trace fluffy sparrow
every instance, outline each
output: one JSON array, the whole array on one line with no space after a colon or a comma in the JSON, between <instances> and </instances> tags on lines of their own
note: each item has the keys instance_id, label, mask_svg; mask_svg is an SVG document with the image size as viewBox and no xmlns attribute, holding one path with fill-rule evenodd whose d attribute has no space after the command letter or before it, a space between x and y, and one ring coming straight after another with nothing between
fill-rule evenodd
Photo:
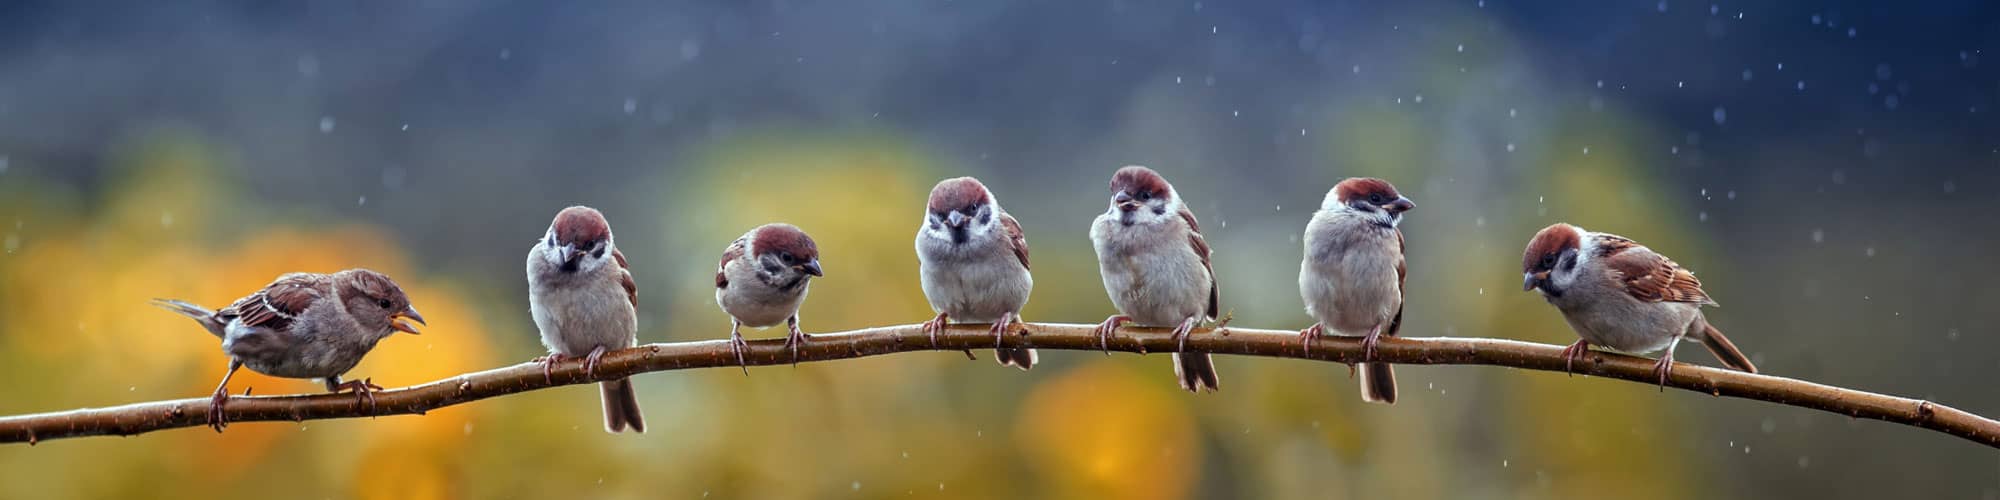
<instances>
[{"instance_id":1,"label":"fluffy sparrow","mask_svg":"<svg viewBox=\"0 0 2000 500\"><path fill-rule=\"evenodd\" d=\"M222 350L231 357L228 368L212 397L207 423L219 433L227 424L223 411L228 397L228 381L237 369L247 367L259 373L284 378L323 379L328 392L353 391L359 403L374 404L373 391L382 389L367 379L343 382L340 376L355 366L382 339L398 331L414 334L419 332L402 318L425 324L400 287L385 275L365 269L351 269L332 274L288 273L256 292L214 312L180 300L154 299L153 304L197 320L205 329L222 340Z\"/></svg>"},{"instance_id":2,"label":"fluffy sparrow","mask_svg":"<svg viewBox=\"0 0 2000 500\"><path fill-rule=\"evenodd\" d=\"M1306 309L1317 322L1300 333L1301 343L1309 350L1312 341L1325 333L1364 337L1364 360L1373 359L1376 342L1381 335L1397 336L1402 320L1405 270L1404 239L1398 227L1404 213L1415 206L1388 182L1372 178L1348 178L1329 191L1306 227L1299 285ZM1392 364L1362 362L1358 365L1363 400L1393 405L1397 394Z\"/></svg>"},{"instance_id":3,"label":"fluffy sparrow","mask_svg":"<svg viewBox=\"0 0 2000 500\"><path fill-rule=\"evenodd\" d=\"M1105 288L1120 313L1107 318L1096 330L1107 352L1109 339L1119 325L1129 321L1145 325L1172 327L1179 346L1173 355L1178 383L1187 391L1218 390L1219 378L1208 353L1183 353L1187 336L1200 321L1216 319L1219 313L1219 293L1210 261L1210 249L1199 231L1197 220L1163 176L1143 166L1126 166L1115 172L1109 184L1113 193L1108 210L1094 220L1090 232Z\"/></svg>"},{"instance_id":4,"label":"fluffy sparrow","mask_svg":"<svg viewBox=\"0 0 2000 500\"><path fill-rule=\"evenodd\" d=\"M1027 301L1033 284L1029 268L1029 251L1019 223L1003 210L982 183L971 177L960 177L939 182L929 196L925 217L915 240L923 291L937 316L923 325L935 346L937 333L951 320L975 323L990 323L996 342L996 361L1027 370L1038 361L1034 349L997 347Z\"/></svg>"},{"instance_id":5,"label":"fluffy sparrow","mask_svg":"<svg viewBox=\"0 0 2000 500\"><path fill-rule=\"evenodd\" d=\"M617 249L607 221L597 209L575 205L558 212L542 239L531 247L526 260L526 273L529 286L530 311L549 355L544 358L545 378L562 359L582 357L587 375L593 374L603 353L636 345L636 287L623 254ZM628 377L600 383L606 431L616 433L628 428L643 434L645 427L633 386Z\"/></svg>"},{"instance_id":6,"label":"fluffy sparrow","mask_svg":"<svg viewBox=\"0 0 2000 500\"><path fill-rule=\"evenodd\" d=\"M1523 257L1524 290L1536 290L1560 311L1581 339L1565 350L1566 371L1595 344L1624 352L1641 354L1665 350L1654 369L1662 387L1667 381L1675 347L1685 337L1699 340L1728 367L1755 374L1756 370L1750 360L1704 317L1700 306L1715 305L1694 275L1671 260L1630 239L1606 233L1595 233L1561 222L1539 231L1527 247Z\"/></svg>"},{"instance_id":7,"label":"fluffy sparrow","mask_svg":"<svg viewBox=\"0 0 2000 500\"><path fill-rule=\"evenodd\" d=\"M786 343L796 363L799 348L809 339L799 327L798 310L807 294L810 278L823 276L816 244L807 234L791 224L773 223L754 228L730 244L723 253L715 278L717 304L732 317L732 348L747 376L746 343L740 331L743 326L766 328L785 322L789 329Z\"/></svg>"}]
</instances>

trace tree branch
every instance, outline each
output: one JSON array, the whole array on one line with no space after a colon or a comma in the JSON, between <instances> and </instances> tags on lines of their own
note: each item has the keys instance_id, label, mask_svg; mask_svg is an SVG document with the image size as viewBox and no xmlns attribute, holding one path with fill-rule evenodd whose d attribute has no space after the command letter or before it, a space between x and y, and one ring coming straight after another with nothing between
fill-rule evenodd
<instances>
[{"instance_id":1,"label":"tree branch","mask_svg":"<svg viewBox=\"0 0 2000 500\"><path fill-rule=\"evenodd\" d=\"M578 361L562 362L546 382L540 363L530 362L377 393L373 412L348 394L231 397L226 409L229 422L313 420L424 413L433 409L522 392L668 370L735 366L736 360L726 340L641 345L604 355L594 379L586 377ZM2000 449L2000 422L1932 402L1859 391L1781 377L1745 373L1682 363L1674 365L1667 386L1708 394L1758 400L1931 429ZM134 435L158 430L205 426L209 399L205 397L0 418L0 442L26 442L95 435ZM1494 339L1468 338L1386 338L1377 346L1376 361L1403 364L1487 365L1560 372L1565 368L1560 346ZM799 351L798 362L828 361L911 351L983 349L995 346L985 325L953 325L933 347L916 324L816 335ZM1361 359L1360 343L1354 338L1324 337L1304 351L1294 331L1227 328L1197 330L1187 343L1190 351L1350 363ZM1027 324L1028 335L1007 335L1006 346L1089 351L1099 350L1093 324ZM1576 373L1654 385L1653 360L1594 351L1576 366ZM1162 328L1124 328L1110 343L1109 350L1138 353L1171 351L1175 345ZM753 365L782 365L794 362L779 338L751 342L746 361Z\"/></svg>"}]
</instances>

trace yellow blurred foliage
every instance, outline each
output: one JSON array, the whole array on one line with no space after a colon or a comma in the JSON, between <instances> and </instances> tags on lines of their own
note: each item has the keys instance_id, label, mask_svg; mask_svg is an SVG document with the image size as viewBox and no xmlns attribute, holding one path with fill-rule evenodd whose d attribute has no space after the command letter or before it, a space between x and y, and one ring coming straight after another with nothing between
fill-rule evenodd
<instances>
[{"instance_id":1,"label":"yellow blurred foliage","mask_svg":"<svg viewBox=\"0 0 2000 500\"><path fill-rule=\"evenodd\" d=\"M1166 385L1159 384L1156 377L1144 377L1112 361L1095 361L1039 384L1027 398L1015 423L1018 443L1041 479L1062 498L1091 498L1169 499L1185 497L1200 474L1200 448L1193 420Z\"/></svg>"}]
</instances>

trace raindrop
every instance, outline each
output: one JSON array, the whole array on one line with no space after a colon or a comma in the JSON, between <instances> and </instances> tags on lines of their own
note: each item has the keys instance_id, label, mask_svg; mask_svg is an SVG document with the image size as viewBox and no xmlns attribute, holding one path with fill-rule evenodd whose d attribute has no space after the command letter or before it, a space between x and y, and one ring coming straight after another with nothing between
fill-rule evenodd
<instances>
[{"instance_id":1,"label":"raindrop","mask_svg":"<svg viewBox=\"0 0 2000 500\"><path fill-rule=\"evenodd\" d=\"M1809 457L1804 456L1800 456L1797 461L1797 466L1802 469L1810 467L1810 461Z\"/></svg>"},{"instance_id":2,"label":"raindrop","mask_svg":"<svg viewBox=\"0 0 2000 500\"><path fill-rule=\"evenodd\" d=\"M1508 112L1508 117L1512 118L1517 116L1517 110L1511 107ZM0 166L4 166L4 157L0 157Z\"/></svg>"},{"instance_id":3,"label":"raindrop","mask_svg":"<svg viewBox=\"0 0 2000 500\"><path fill-rule=\"evenodd\" d=\"M909 457L909 452L905 451L904 450L901 454L902 459L908 459Z\"/></svg>"},{"instance_id":4,"label":"raindrop","mask_svg":"<svg viewBox=\"0 0 2000 500\"><path fill-rule=\"evenodd\" d=\"M1232 117L1239 117L1240 115L1240 110L1232 110Z\"/></svg>"},{"instance_id":5,"label":"raindrop","mask_svg":"<svg viewBox=\"0 0 2000 500\"><path fill-rule=\"evenodd\" d=\"M311 55L306 55L299 58L296 63L297 71L302 75L308 77L316 76L319 72L320 66L317 58Z\"/></svg>"},{"instance_id":6,"label":"raindrop","mask_svg":"<svg viewBox=\"0 0 2000 500\"><path fill-rule=\"evenodd\" d=\"M1711 15L1716 15L1719 11L1719 6L1712 3L1710 10Z\"/></svg>"},{"instance_id":7,"label":"raindrop","mask_svg":"<svg viewBox=\"0 0 2000 500\"><path fill-rule=\"evenodd\" d=\"M1886 63L1879 63L1875 69L1875 75L1878 80L1889 80L1893 75L1891 67Z\"/></svg>"},{"instance_id":8,"label":"raindrop","mask_svg":"<svg viewBox=\"0 0 2000 500\"><path fill-rule=\"evenodd\" d=\"M1870 245L1869 247L1865 247L1864 252L1865 257L1873 258L1876 254L1876 249Z\"/></svg>"},{"instance_id":9,"label":"raindrop","mask_svg":"<svg viewBox=\"0 0 2000 500\"><path fill-rule=\"evenodd\" d=\"M1181 84L1182 82L1182 77L1178 76L1176 76L1174 80L1176 84Z\"/></svg>"},{"instance_id":10,"label":"raindrop","mask_svg":"<svg viewBox=\"0 0 2000 500\"><path fill-rule=\"evenodd\" d=\"M1464 48L1465 48L1463 44L1458 44L1457 47L1457 52L1461 52L1460 53L1464 52Z\"/></svg>"},{"instance_id":11,"label":"raindrop","mask_svg":"<svg viewBox=\"0 0 2000 500\"><path fill-rule=\"evenodd\" d=\"M1942 188L1943 192L1948 194L1955 193L1957 187L1954 181L1948 180L1943 182Z\"/></svg>"},{"instance_id":12,"label":"raindrop","mask_svg":"<svg viewBox=\"0 0 2000 500\"><path fill-rule=\"evenodd\" d=\"M1670 153L1676 155L1677 155L1679 150L1677 146L1671 146L1670 149Z\"/></svg>"},{"instance_id":13,"label":"raindrop","mask_svg":"<svg viewBox=\"0 0 2000 500\"><path fill-rule=\"evenodd\" d=\"M1219 26L1213 26L1212 24L1211 30L1211 34L1218 34L1219 32Z\"/></svg>"},{"instance_id":14,"label":"raindrop","mask_svg":"<svg viewBox=\"0 0 2000 500\"><path fill-rule=\"evenodd\" d=\"M1685 86L1685 82L1683 81L1677 81L1676 84L1676 88L1684 88Z\"/></svg>"},{"instance_id":15,"label":"raindrop","mask_svg":"<svg viewBox=\"0 0 2000 500\"><path fill-rule=\"evenodd\" d=\"M1510 465L1510 461L1504 458L1502 462L1503 468L1509 467Z\"/></svg>"},{"instance_id":16,"label":"raindrop","mask_svg":"<svg viewBox=\"0 0 2000 500\"><path fill-rule=\"evenodd\" d=\"M16 252L21 247L21 240L18 234L10 233L2 240L0 240L0 249L4 249L5 253L12 254Z\"/></svg>"},{"instance_id":17,"label":"raindrop","mask_svg":"<svg viewBox=\"0 0 2000 500\"><path fill-rule=\"evenodd\" d=\"M1884 101L1885 108L1892 111L1897 109L1900 103L1898 95L1887 95Z\"/></svg>"},{"instance_id":18,"label":"raindrop","mask_svg":"<svg viewBox=\"0 0 2000 500\"><path fill-rule=\"evenodd\" d=\"M852 491L858 491L861 487L862 482L856 480L850 483L850 487Z\"/></svg>"},{"instance_id":19,"label":"raindrop","mask_svg":"<svg viewBox=\"0 0 2000 500\"><path fill-rule=\"evenodd\" d=\"M409 125L407 124L403 124L400 126L400 130L405 131L409 130Z\"/></svg>"},{"instance_id":20,"label":"raindrop","mask_svg":"<svg viewBox=\"0 0 2000 500\"><path fill-rule=\"evenodd\" d=\"M1299 132L1300 132L1299 136L1305 136L1307 133L1307 129L1302 128Z\"/></svg>"},{"instance_id":21,"label":"raindrop","mask_svg":"<svg viewBox=\"0 0 2000 500\"><path fill-rule=\"evenodd\" d=\"M329 133L334 130L336 124L335 119L329 116L322 116L318 122L318 129L323 133Z\"/></svg>"},{"instance_id":22,"label":"raindrop","mask_svg":"<svg viewBox=\"0 0 2000 500\"><path fill-rule=\"evenodd\" d=\"M1867 90L1870 95L1874 95L1879 93L1880 89L1878 84L1870 82L1868 86Z\"/></svg>"},{"instance_id":23,"label":"raindrop","mask_svg":"<svg viewBox=\"0 0 2000 500\"><path fill-rule=\"evenodd\" d=\"M1777 426L1776 420L1767 416L1760 424L1760 431L1766 434L1771 434L1776 430Z\"/></svg>"},{"instance_id":24,"label":"raindrop","mask_svg":"<svg viewBox=\"0 0 2000 500\"><path fill-rule=\"evenodd\" d=\"M1811 24L1815 25L1819 25L1822 23L1822 19L1819 14L1815 14L1811 16Z\"/></svg>"},{"instance_id":25,"label":"raindrop","mask_svg":"<svg viewBox=\"0 0 2000 500\"><path fill-rule=\"evenodd\" d=\"M1351 73L1357 74L1361 73L1361 66L1359 65L1354 65L1351 69Z\"/></svg>"},{"instance_id":26,"label":"raindrop","mask_svg":"<svg viewBox=\"0 0 2000 500\"><path fill-rule=\"evenodd\" d=\"M1846 176L1843 170L1836 169L1831 174L1831 181L1836 184L1844 184L1846 180Z\"/></svg>"},{"instance_id":27,"label":"raindrop","mask_svg":"<svg viewBox=\"0 0 2000 500\"><path fill-rule=\"evenodd\" d=\"M474 424L471 422L466 422L463 426L463 433L466 435L471 435L474 429Z\"/></svg>"},{"instance_id":28,"label":"raindrop","mask_svg":"<svg viewBox=\"0 0 2000 500\"><path fill-rule=\"evenodd\" d=\"M1795 86L1797 90L1802 91L1806 89L1806 83L1802 80L1798 80Z\"/></svg>"},{"instance_id":29,"label":"raindrop","mask_svg":"<svg viewBox=\"0 0 2000 500\"><path fill-rule=\"evenodd\" d=\"M10 161L8 156L4 155L0 155L0 174L5 174L10 167Z\"/></svg>"},{"instance_id":30,"label":"raindrop","mask_svg":"<svg viewBox=\"0 0 2000 500\"><path fill-rule=\"evenodd\" d=\"M1600 88L1599 89L1603 88L1604 84L1603 80L1600 79L1595 82L1596 88Z\"/></svg>"},{"instance_id":31,"label":"raindrop","mask_svg":"<svg viewBox=\"0 0 2000 500\"><path fill-rule=\"evenodd\" d=\"M635 98L626 98L623 103L623 112L626 114L632 114L636 111L638 104Z\"/></svg>"},{"instance_id":32,"label":"raindrop","mask_svg":"<svg viewBox=\"0 0 2000 500\"><path fill-rule=\"evenodd\" d=\"M1516 147L1513 143L1507 143L1505 146L1506 151L1511 153L1515 151Z\"/></svg>"},{"instance_id":33,"label":"raindrop","mask_svg":"<svg viewBox=\"0 0 2000 500\"><path fill-rule=\"evenodd\" d=\"M1712 112L1712 117L1717 125L1724 125L1727 119L1727 113L1725 108L1721 106L1716 106Z\"/></svg>"},{"instance_id":34,"label":"raindrop","mask_svg":"<svg viewBox=\"0 0 2000 500\"><path fill-rule=\"evenodd\" d=\"M1584 155L1588 155L1590 151L1589 147L1586 146L1582 148L1582 154Z\"/></svg>"},{"instance_id":35,"label":"raindrop","mask_svg":"<svg viewBox=\"0 0 2000 500\"><path fill-rule=\"evenodd\" d=\"M367 197L364 195L358 198L357 202L357 206L364 206L367 202Z\"/></svg>"},{"instance_id":36,"label":"raindrop","mask_svg":"<svg viewBox=\"0 0 2000 500\"><path fill-rule=\"evenodd\" d=\"M499 52L498 57L502 60L507 60L511 58L511 50L503 48Z\"/></svg>"},{"instance_id":37,"label":"raindrop","mask_svg":"<svg viewBox=\"0 0 2000 500\"><path fill-rule=\"evenodd\" d=\"M1847 31L1847 36L1850 38L1856 38L1858 34L1856 28L1850 27Z\"/></svg>"},{"instance_id":38,"label":"raindrop","mask_svg":"<svg viewBox=\"0 0 2000 500\"><path fill-rule=\"evenodd\" d=\"M1486 224L1486 220L1483 216L1475 217L1475 227L1484 227Z\"/></svg>"},{"instance_id":39,"label":"raindrop","mask_svg":"<svg viewBox=\"0 0 2000 500\"><path fill-rule=\"evenodd\" d=\"M1484 0L1479 0L1475 3L1477 7L1482 8L1484 7Z\"/></svg>"},{"instance_id":40,"label":"raindrop","mask_svg":"<svg viewBox=\"0 0 2000 500\"><path fill-rule=\"evenodd\" d=\"M1951 341L1955 341L1959 339L1961 333L1959 329L1955 328L1947 329L1946 336L1947 340Z\"/></svg>"},{"instance_id":41,"label":"raindrop","mask_svg":"<svg viewBox=\"0 0 2000 500\"><path fill-rule=\"evenodd\" d=\"M1823 229L1816 228L1811 232L1811 237L1812 241L1816 244L1823 243L1825 235Z\"/></svg>"},{"instance_id":42,"label":"raindrop","mask_svg":"<svg viewBox=\"0 0 2000 500\"><path fill-rule=\"evenodd\" d=\"M1420 94L1414 96L1414 102L1417 103L1422 103L1424 99L1424 97Z\"/></svg>"},{"instance_id":43,"label":"raindrop","mask_svg":"<svg viewBox=\"0 0 2000 500\"><path fill-rule=\"evenodd\" d=\"M1726 194L1727 199L1731 200L1735 200L1737 196L1737 192L1733 190L1729 190Z\"/></svg>"},{"instance_id":44,"label":"raindrop","mask_svg":"<svg viewBox=\"0 0 2000 500\"><path fill-rule=\"evenodd\" d=\"M1747 81L1753 80L1753 71L1747 68L1742 71L1741 76L1742 80Z\"/></svg>"},{"instance_id":45,"label":"raindrop","mask_svg":"<svg viewBox=\"0 0 2000 500\"><path fill-rule=\"evenodd\" d=\"M1668 3L1664 0L1659 1L1656 7L1657 11L1662 13L1667 12L1668 8Z\"/></svg>"},{"instance_id":46,"label":"raindrop","mask_svg":"<svg viewBox=\"0 0 2000 500\"><path fill-rule=\"evenodd\" d=\"M1709 216L1706 211L1703 211L1698 214L1698 220L1701 222L1705 222L1708 220Z\"/></svg>"},{"instance_id":47,"label":"raindrop","mask_svg":"<svg viewBox=\"0 0 2000 500\"><path fill-rule=\"evenodd\" d=\"M160 225L164 228L168 228L172 227L175 221L174 215L170 212L162 212L159 221Z\"/></svg>"},{"instance_id":48,"label":"raindrop","mask_svg":"<svg viewBox=\"0 0 2000 500\"><path fill-rule=\"evenodd\" d=\"M1784 63L1780 62L1776 64L1776 69L1781 72L1784 68Z\"/></svg>"},{"instance_id":49,"label":"raindrop","mask_svg":"<svg viewBox=\"0 0 2000 500\"><path fill-rule=\"evenodd\" d=\"M683 61L693 60L699 56L701 51L700 45L696 42L692 40L683 40L679 46L679 53Z\"/></svg>"}]
</instances>

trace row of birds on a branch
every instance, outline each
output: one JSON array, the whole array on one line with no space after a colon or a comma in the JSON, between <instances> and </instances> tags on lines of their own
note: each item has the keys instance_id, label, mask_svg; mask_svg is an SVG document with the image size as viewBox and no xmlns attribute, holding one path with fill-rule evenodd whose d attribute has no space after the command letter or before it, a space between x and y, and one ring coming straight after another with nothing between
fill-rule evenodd
<instances>
[{"instance_id":1,"label":"row of birds on a branch","mask_svg":"<svg viewBox=\"0 0 2000 500\"><path fill-rule=\"evenodd\" d=\"M1559 223L1539 231L1529 243L1522 262L1524 290L1536 290L1559 310L1581 338L1563 352L1568 364L1583 357L1591 344L1634 354L1665 350L1654 370L1664 386L1676 347L1683 338L1699 340L1727 366L1754 373L1752 362L1705 319L1699 307L1714 304L1691 272L1630 239ZM340 378L383 338L397 332L418 333L406 320L425 322L401 289L389 277L362 268L330 274L291 273L218 311L164 298L155 303L193 318L221 340L230 364L210 403L209 426L222 430L229 377L242 366L271 376L324 379L329 392L350 391L371 408L376 384ZM1217 320L1221 304L1208 246L1192 211L1167 180L1146 166L1126 166L1112 174L1109 209L1095 218L1089 231L1107 293L1118 311L1095 329L1105 350L1117 328L1127 323L1170 328L1179 348L1172 355L1177 381L1186 391L1218 390L1220 380L1208 353L1184 351L1186 339L1199 324ZM1349 178L1332 187L1306 226L1298 289L1315 324L1298 334L1305 349L1325 333L1360 338L1365 352L1357 370L1363 399L1393 404L1397 389L1391 365L1373 361L1379 337L1397 335L1402 325L1406 265L1400 221L1415 204L1383 179ZM1028 246L1020 225L978 179L962 177L942 181L932 189L915 242L923 291L937 315L922 326L932 342L949 322L991 324L999 363L1027 370L1038 362L1035 350L1000 345L1018 320L1033 287ZM580 205L562 210L527 254L530 311L550 354L542 359L546 378L558 362L579 357L589 377L606 351L635 346L637 293L633 278L602 213ZM823 276L817 245L805 232L790 224L774 223L752 229L725 248L715 273L716 302L732 318L731 349L748 374L742 328L787 327L786 345L794 356L811 338L800 329L798 312L813 278ZM600 383L607 431L644 430L644 422L629 378Z\"/></svg>"}]
</instances>

